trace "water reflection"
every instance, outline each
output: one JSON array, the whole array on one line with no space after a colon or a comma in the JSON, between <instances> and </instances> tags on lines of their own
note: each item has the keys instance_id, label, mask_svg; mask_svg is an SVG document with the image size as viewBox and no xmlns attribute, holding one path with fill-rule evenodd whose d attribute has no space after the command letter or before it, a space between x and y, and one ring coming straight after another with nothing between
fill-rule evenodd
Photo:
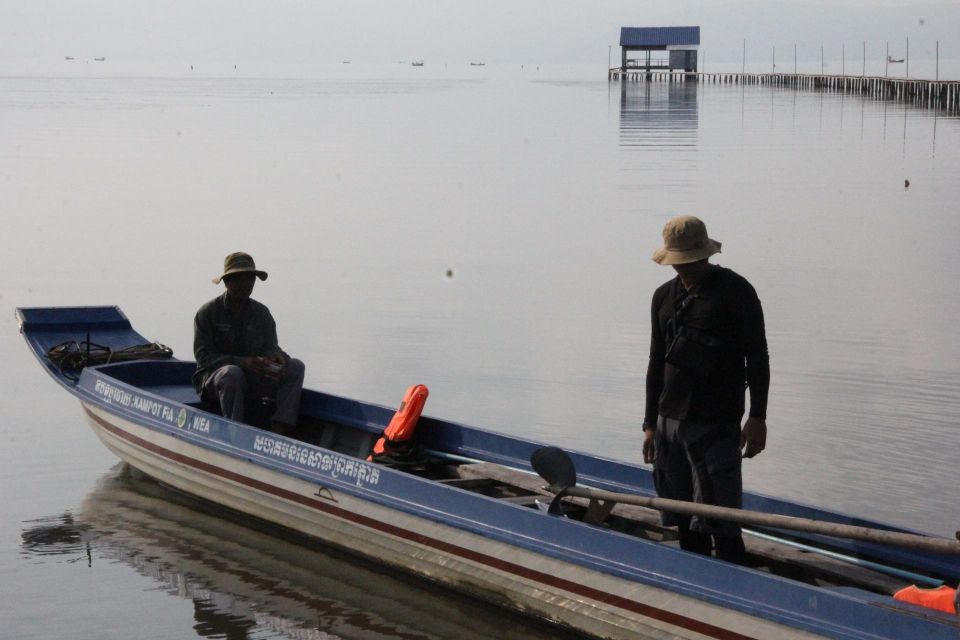
<instances>
[{"instance_id":1,"label":"water reflection","mask_svg":"<svg viewBox=\"0 0 960 640\"><path fill-rule=\"evenodd\" d=\"M90 556L89 535L89 525L75 522L73 515L69 513L48 517L29 521L24 524L29 525L21 534L23 556L58 556L62 555L73 556L84 555L88 565L93 561ZM82 558L72 557L67 561L76 562Z\"/></svg>"},{"instance_id":2,"label":"water reflection","mask_svg":"<svg viewBox=\"0 0 960 640\"><path fill-rule=\"evenodd\" d=\"M416 640L443 638L549 638L557 636L528 622L465 598L440 592L439 588L386 574L355 559L325 550L321 551L251 529L191 508L189 499L177 495L146 479L132 477L125 465L117 465L86 498L78 512L27 521L21 535L21 554L38 561L85 562L95 568L101 563L122 563L163 586L144 593L163 593L192 601L196 636L236 639L283 637L302 639L362 638Z\"/></svg>"},{"instance_id":3,"label":"water reflection","mask_svg":"<svg viewBox=\"0 0 960 640\"><path fill-rule=\"evenodd\" d=\"M695 147L697 142L698 117L697 82L620 82L620 147L653 148L660 150L667 148L676 150Z\"/></svg>"},{"instance_id":4,"label":"water reflection","mask_svg":"<svg viewBox=\"0 0 960 640\"><path fill-rule=\"evenodd\" d=\"M699 178L698 127L698 85L694 82L621 82L619 89L619 147L622 153L619 167L621 178L619 189L633 198L632 207L652 215L658 215L665 211L685 211L695 208L696 184Z\"/></svg>"}]
</instances>

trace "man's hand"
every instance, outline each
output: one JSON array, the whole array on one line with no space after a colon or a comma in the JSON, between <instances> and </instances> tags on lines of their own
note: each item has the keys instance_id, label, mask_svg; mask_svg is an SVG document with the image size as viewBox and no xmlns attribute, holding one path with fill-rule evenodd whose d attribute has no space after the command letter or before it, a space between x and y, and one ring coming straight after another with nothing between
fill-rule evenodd
<instances>
[{"instance_id":1,"label":"man's hand","mask_svg":"<svg viewBox=\"0 0 960 640\"><path fill-rule=\"evenodd\" d=\"M279 380L286 365L286 361L282 355L278 354L272 354L269 356L263 357L253 356L244 358L242 362L242 368L251 373L276 380Z\"/></svg>"},{"instance_id":2,"label":"man's hand","mask_svg":"<svg viewBox=\"0 0 960 640\"><path fill-rule=\"evenodd\" d=\"M287 364L287 359L283 354L277 353L264 357L266 371L265 375L275 381L279 382L284 374Z\"/></svg>"},{"instance_id":3,"label":"man's hand","mask_svg":"<svg viewBox=\"0 0 960 640\"><path fill-rule=\"evenodd\" d=\"M254 356L244 357L240 366L247 372L260 375L264 375L264 362L263 358Z\"/></svg>"},{"instance_id":4,"label":"man's hand","mask_svg":"<svg viewBox=\"0 0 960 640\"><path fill-rule=\"evenodd\" d=\"M743 457L748 458L752 458L763 451L766 444L767 428L765 420L757 417L748 417L741 430L740 447L743 452Z\"/></svg>"},{"instance_id":5,"label":"man's hand","mask_svg":"<svg viewBox=\"0 0 960 640\"><path fill-rule=\"evenodd\" d=\"M653 463L655 454L654 439L656 429L651 427L644 430L643 433L644 437L642 447L644 463Z\"/></svg>"}]
</instances>

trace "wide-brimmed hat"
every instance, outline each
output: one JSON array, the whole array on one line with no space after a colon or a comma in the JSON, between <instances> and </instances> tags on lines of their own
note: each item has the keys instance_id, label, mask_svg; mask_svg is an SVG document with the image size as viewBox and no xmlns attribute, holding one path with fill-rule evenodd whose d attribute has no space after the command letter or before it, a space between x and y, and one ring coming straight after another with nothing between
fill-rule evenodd
<instances>
[{"instance_id":1,"label":"wide-brimmed hat","mask_svg":"<svg viewBox=\"0 0 960 640\"><path fill-rule=\"evenodd\" d=\"M694 216L678 216L668 221L663 230L664 246L656 250L652 257L653 261L662 265L673 265L691 263L707 258L721 251L721 242L709 239L705 224L698 218Z\"/></svg>"},{"instance_id":2,"label":"wide-brimmed hat","mask_svg":"<svg viewBox=\"0 0 960 640\"><path fill-rule=\"evenodd\" d=\"M223 278L233 274L245 272L252 272L261 280L266 280L268 275L265 271L257 270L252 256L244 252L236 252L228 255L224 260L224 272L219 276L212 279L213 284L219 284Z\"/></svg>"}]
</instances>

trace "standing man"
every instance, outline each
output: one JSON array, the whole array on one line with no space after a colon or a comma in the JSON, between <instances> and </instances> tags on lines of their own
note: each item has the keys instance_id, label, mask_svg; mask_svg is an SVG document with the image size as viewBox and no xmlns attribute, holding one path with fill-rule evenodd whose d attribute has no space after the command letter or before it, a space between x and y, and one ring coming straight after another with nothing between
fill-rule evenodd
<instances>
[{"instance_id":1,"label":"standing man","mask_svg":"<svg viewBox=\"0 0 960 640\"><path fill-rule=\"evenodd\" d=\"M746 279L731 270L709 263L709 257L721 251L721 243L710 239L703 221L691 215L670 219L663 231L664 245L652 255L655 263L672 266L678 275L658 288L653 295L651 315L652 333L646 382L643 454L645 462L653 463L656 491L661 497L736 508L742 507L741 457L751 458L764 450L766 438L766 411L769 383L769 361L762 309L755 290ZM745 553L740 526L732 523L663 512L663 525L678 527L680 548L708 555L714 546L719 558L742 563ZM750 402L748 419L740 427L745 408L745 385L749 390Z\"/></svg>"},{"instance_id":2,"label":"standing man","mask_svg":"<svg viewBox=\"0 0 960 640\"><path fill-rule=\"evenodd\" d=\"M257 269L253 259L248 253L238 252L225 257L223 274L212 280L214 284L224 283L225 293L204 304L196 314L194 322L194 351L197 367L193 377L194 386L203 400L219 404L224 417L238 421L244 421L246 402L249 398L271 397L276 399L276 410L271 419L271 430L281 434L289 434L297 424L305 367L301 360L290 358L278 345L275 321L267 307L250 298L256 279L267 280L268 273Z\"/></svg>"}]
</instances>

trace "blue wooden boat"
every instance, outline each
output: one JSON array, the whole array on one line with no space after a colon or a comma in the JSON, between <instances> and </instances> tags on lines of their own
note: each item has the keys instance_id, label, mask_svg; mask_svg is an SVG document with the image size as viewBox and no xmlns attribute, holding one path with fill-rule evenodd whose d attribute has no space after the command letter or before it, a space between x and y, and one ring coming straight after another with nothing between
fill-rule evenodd
<instances>
[{"instance_id":1,"label":"blue wooden boat","mask_svg":"<svg viewBox=\"0 0 960 640\"><path fill-rule=\"evenodd\" d=\"M751 566L740 566L679 550L671 530L659 527L656 511L620 503L610 511L584 498L566 497L563 518L541 508L553 498L531 469L530 458L543 444L425 416L417 426L416 442L426 455L414 464L388 465L367 461L368 454L394 413L392 409L309 390L304 393L298 437L286 437L225 419L200 401L189 381L195 364L174 359L113 362L72 371L47 358L50 348L68 342L98 344L115 351L147 343L117 307L18 308L20 330L49 375L80 400L84 414L102 442L133 467L163 483L197 497L529 615L598 638L665 638L742 640L747 638L960 639L958 617L896 600L890 594L910 584L956 586L960 573L960 556L773 528L753 528L747 538ZM643 467L576 452L570 454L582 484L604 492L653 496L651 473ZM910 534L914 532L757 494L747 494L744 509Z\"/></svg>"}]
</instances>

